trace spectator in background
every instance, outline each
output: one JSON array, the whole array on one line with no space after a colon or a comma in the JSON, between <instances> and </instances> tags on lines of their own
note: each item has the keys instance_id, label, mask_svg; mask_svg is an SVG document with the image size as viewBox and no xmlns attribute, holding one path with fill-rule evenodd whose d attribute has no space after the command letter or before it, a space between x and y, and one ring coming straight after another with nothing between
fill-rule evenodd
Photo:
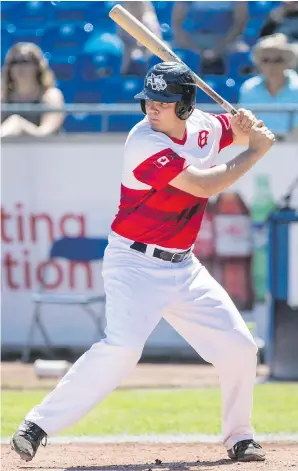
<instances>
[{"instance_id":1,"label":"spectator in background","mask_svg":"<svg viewBox=\"0 0 298 471\"><path fill-rule=\"evenodd\" d=\"M148 66L147 62L151 55L150 51L137 42L131 35L121 28L118 28L118 35L122 40L124 44L123 61L122 59L121 73L125 75L143 75L146 73ZM162 38L160 25L159 24L156 13L151 1L126 1L121 2L123 7L127 10L153 32L158 38Z\"/></svg>"},{"instance_id":2,"label":"spectator in background","mask_svg":"<svg viewBox=\"0 0 298 471\"><path fill-rule=\"evenodd\" d=\"M119 58L119 65L120 73L124 75L131 75L142 76L146 74L148 67L148 61L152 54L145 47L140 44L128 33L119 26L117 30L117 35L102 32L97 28L85 45L83 50L88 54L99 54L105 56L110 55ZM156 13L151 1L125 1L120 3L128 11L152 31L157 37L161 38L161 29L157 18ZM110 70L106 66L106 75L111 74Z\"/></svg>"},{"instance_id":3,"label":"spectator in background","mask_svg":"<svg viewBox=\"0 0 298 471\"><path fill-rule=\"evenodd\" d=\"M260 37L268 36L277 33L282 33L286 35L289 41L292 45L294 51L296 55L296 69L298 66L298 1L284 1L280 6L275 9L270 13L268 18L262 28L260 33Z\"/></svg>"},{"instance_id":4,"label":"spectator in background","mask_svg":"<svg viewBox=\"0 0 298 471\"><path fill-rule=\"evenodd\" d=\"M286 36L282 34L276 34L271 36L260 39L254 47L252 51L253 60L260 74L244 82L240 89L240 95L239 100L241 105L262 104L273 104L280 105L284 103L291 104L298 104L298 74L292 68L295 63L295 55L291 46L288 42ZM278 113L268 112L258 113L258 118L263 120L266 126L270 128L275 135L282 137L291 130L291 123L289 114L285 112L279 111ZM294 116L294 132L296 135L298 128L298 112Z\"/></svg>"},{"instance_id":5,"label":"spectator in background","mask_svg":"<svg viewBox=\"0 0 298 471\"><path fill-rule=\"evenodd\" d=\"M54 75L43 56L42 52L39 47L32 43L17 43L7 52L2 69L1 102L7 104L45 104L55 107L62 107L64 103L64 99L61 91L55 87L55 80ZM64 119L64 112L45 113L39 112L2 113L0 133L2 137L9 136L14 136L24 134L39 137L49 135L57 132L61 129Z\"/></svg>"},{"instance_id":6,"label":"spectator in background","mask_svg":"<svg viewBox=\"0 0 298 471\"><path fill-rule=\"evenodd\" d=\"M238 51L246 51L250 49L244 42L240 40L240 36L246 26L248 15L248 7L246 1L223 1L219 2L213 1L177 1L174 5L172 13L172 27L175 44L176 47L189 49L200 54L202 61L203 73L214 73L225 74L223 56L229 52Z\"/></svg>"}]
</instances>

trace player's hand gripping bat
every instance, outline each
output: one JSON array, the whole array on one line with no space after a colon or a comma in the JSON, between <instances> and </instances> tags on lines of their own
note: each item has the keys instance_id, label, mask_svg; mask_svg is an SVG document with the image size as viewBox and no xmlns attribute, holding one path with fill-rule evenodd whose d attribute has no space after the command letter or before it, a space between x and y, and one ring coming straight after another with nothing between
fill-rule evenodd
<instances>
[{"instance_id":1,"label":"player's hand gripping bat","mask_svg":"<svg viewBox=\"0 0 298 471\"><path fill-rule=\"evenodd\" d=\"M183 63L183 62L169 47L145 26L125 9L121 5L117 4L111 10L109 14L110 18L114 21L145 47L165 62L169 61ZM193 71L196 82L196 85L200 88L217 103L227 112L233 115L237 114L237 110L228 102L225 100L197 75Z\"/></svg>"}]
</instances>

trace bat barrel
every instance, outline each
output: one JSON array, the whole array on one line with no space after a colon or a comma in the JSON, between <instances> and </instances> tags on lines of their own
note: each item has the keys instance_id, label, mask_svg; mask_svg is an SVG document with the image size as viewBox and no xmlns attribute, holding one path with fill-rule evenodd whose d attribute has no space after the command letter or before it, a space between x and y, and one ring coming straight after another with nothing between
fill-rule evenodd
<instances>
[{"instance_id":1,"label":"bat barrel","mask_svg":"<svg viewBox=\"0 0 298 471\"><path fill-rule=\"evenodd\" d=\"M182 60L172 51L168 48L164 42L157 37L144 25L120 5L116 4L109 13L110 18L114 21L144 46L154 54L160 58L164 61L169 61L182 62Z\"/></svg>"}]
</instances>

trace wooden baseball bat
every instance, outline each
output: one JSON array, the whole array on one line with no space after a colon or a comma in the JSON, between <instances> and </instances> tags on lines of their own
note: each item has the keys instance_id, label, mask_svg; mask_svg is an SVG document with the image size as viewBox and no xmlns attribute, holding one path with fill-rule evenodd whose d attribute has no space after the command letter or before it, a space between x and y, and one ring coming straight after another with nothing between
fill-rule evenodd
<instances>
[{"instance_id":1,"label":"wooden baseball bat","mask_svg":"<svg viewBox=\"0 0 298 471\"><path fill-rule=\"evenodd\" d=\"M117 4L109 11L109 17L114 21L145 47L165 62L170 61L178 62L184 64L184 62L160 39L138 20L125 9L121 5ZM197 75L193 71L196 81L196 85L200 88L217 103L227 112L233 115L237 114L237 110L227 101L225 100Z\"/></svg>"}]
</instances>

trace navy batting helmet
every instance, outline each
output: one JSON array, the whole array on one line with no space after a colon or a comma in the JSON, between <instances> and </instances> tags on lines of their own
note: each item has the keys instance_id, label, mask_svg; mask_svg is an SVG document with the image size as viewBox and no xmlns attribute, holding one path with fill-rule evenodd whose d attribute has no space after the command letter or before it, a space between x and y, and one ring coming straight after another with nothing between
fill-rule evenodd
<instances>
[{"instance_id":1,"label":"navy batting helmet","mask_svg":"<svg viewBox=\"0 0 298 471\"><path fill-rule=\"evenodd\" d=\"M172 103L176 102L176 114L179 119L186 120L191 114L194 108L196 101L196 88L194 76L190 69L184 64L173 62L162 62L152 67L148 72L145 78L144 85L144 89L133 98L141 100L141 106L142 110L146 115L145 100L151 100L161 102Z\"/></svg>"}]
</instances>

